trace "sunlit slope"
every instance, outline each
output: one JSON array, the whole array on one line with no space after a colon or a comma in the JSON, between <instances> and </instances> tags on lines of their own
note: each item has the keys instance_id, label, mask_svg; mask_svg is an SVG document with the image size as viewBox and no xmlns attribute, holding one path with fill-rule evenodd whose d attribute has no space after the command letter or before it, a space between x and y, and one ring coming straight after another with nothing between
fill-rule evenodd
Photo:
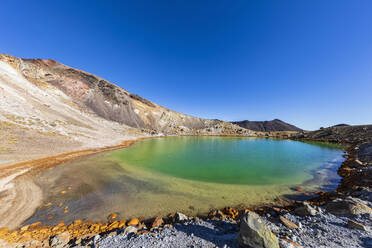
<instances>
[{"instance_id":1,"label":"sunlit slope","mask_svg":"<svg viewBox=\"0 0 372 248\"><path fill-rule=\"evenodd\" d=\"M162 135L242 135L254 136L256 133L233 124L221 121L204 119L187 115L170 110L129 92L97 76L67 66L52 60L36 59L22 59L7 55L0 55L0 120L1 126L0 156L11 156L20 153L43 155L71 150L83 147L95 147L116 144L122 140L141 136ZM10 162L8 158L3 157L3 161ZM51 149L45 144L51 144ZM29 149L27 152L21 149Z\"/></svg>"}]
</instances>

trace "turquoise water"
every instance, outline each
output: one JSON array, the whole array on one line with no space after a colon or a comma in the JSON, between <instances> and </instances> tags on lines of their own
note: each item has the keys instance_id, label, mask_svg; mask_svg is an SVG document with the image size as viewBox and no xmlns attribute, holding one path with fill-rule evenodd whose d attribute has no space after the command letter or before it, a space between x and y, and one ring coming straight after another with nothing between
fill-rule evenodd
<instances>
[{"instance_id":1,"label":"turquoise water","mask_svg":"<svg viewBox=\"0 0 372 248\"><path fill-rule=\"evenodd\" d=\"M343 159L343 152L339 146L323 143L308 143L286 140L243 138L211 137L172 137L168 138L157 138L140 141L128 148L106 152L80 158L34 174L33 179L43 192L43 204L25 224L40 221L44 224L57 224L60 219L68 223L78 219L97 221L104 221L109 214L116 212L121 218L162 216L178 211L191 215L202 213L227 206L249 206L276 202L276 198L300 193L292 190L293 186L301 186L306 191L335 189L339 179L336 172Z\"/></svg>"},{"instance_id":2,"label":"turquoise water","mask_svg":"<svg viewBox=\"0 0 372 248\"><path fill-rule=\"evenodd\" d=\"M166 174L170 176L193 180L225 184L236 184L257 185L297 183L301 183L310 178L310 171L339 156L341 152L338 145L330 144L312 144L288 140L234 138L208 137L172 137L174 138L145 140L129 148L112 152L112 156L123 162L127 165L138 166L145 169Z\"/></svg>"}]
</instances>

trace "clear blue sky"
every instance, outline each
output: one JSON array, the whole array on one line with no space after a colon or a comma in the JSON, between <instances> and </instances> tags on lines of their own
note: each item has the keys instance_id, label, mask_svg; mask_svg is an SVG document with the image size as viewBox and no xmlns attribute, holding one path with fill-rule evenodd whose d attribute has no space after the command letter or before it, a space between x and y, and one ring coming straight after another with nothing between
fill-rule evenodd
<instances>
[{"instance_id":1,"label":"clear blue sky","mask_svg":"<svg viewBox=\"0 0 372 248\"><path fill-rule=\"evenodd\" d=\"M149 1L136 0L132 1L36 1L2 0L0 20L1 25L0 52L27 58L49 58L100 76L128 90L174 110L201 117L228 120L267 120L278 118L306 129L314 129L340 123L361 124L372 123L372 1L367 0L271 1L193 1L189 0Z\"/></svg>"}]
</instances>

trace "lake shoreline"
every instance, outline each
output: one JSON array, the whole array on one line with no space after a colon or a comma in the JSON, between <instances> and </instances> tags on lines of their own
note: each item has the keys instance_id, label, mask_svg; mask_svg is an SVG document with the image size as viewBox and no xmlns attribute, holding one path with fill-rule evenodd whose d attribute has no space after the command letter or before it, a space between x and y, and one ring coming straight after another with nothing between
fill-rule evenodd
<instances>
[{"instance_id":1,"label":"lake shoreline","mask_svg":"<svg viewBox=\"0 0 372 248\"><path fill-rule=\"evenodd\" d=\"M144 138L139 138L134 140L126 140L117 145L98 148L86 149L35 159L2 166L0 170L0 191L4 191L10 196L6 198L7 201L2 203L0 207L0 225L12 229L19 227L22 223L28 219L40 205L42 200L41 190L32 180L27 177L28 174L47 169L78 158L106 151L127 147ZM19 184L18 177L24 179L25 183ZM23 211L14 211L14 209L18 209ZM35 189L30 191L29 188Z\"/></svg>"},{"instance_id":2,"label":"lake shoreline","mask_svg":"<svg viewBox=\"0 0 372 248\"><path fill-rule=\"evenodd\" d=\"M43 169L51 167L76 158L108 150L124 148L135 143L137 141L142 139L132 140L116 146L85 150L81 151L58 155L31 161L18 163L4 167L7 168L23 168L28 165L29 166L37 164L40 165L33 169ZM83 222L79 220L77 225L75 222L69 226L70 231L76 230L74 228L83 230L77 234L85 233L96 234L109 231L109 227L113 222L113 220L107 222L93 223L89 221ZM334 192L341 192L341 190L349 189L349 186L344 183L349 175L345 173L353 162L355 162L355 149L356 145L349 145L347 159L341 165L338 171L338 173L342 178L337 190ZM282 201L280 204L274 203L270 205L253 207L249 209L262 214L270 211L274 208L281 207L279 208L290 210L294 208L295 201L289 201L278 199L278 202ZM1 235L4 231L4 229L0 229L0 234L1 238L11 242L19 240L22 236L22 227L13 231L13 235L8 235L8 231L6 231L7 236ZM332 192L317 192L319 196L311 199L310 202L317 204L323 204L331 199ZM35 233L40 229L49 230L49 236L57 234L58 233L51 231L57 227L55 226L45 227L41 227L37 224L30 225ZM228 207L219 211L223 213L230 211L236 211L235 219L237 219L247 210L236 208L229 208ZM206 216L198 216L202 218L209 219L214 218L221 213L217 211L212 211ZM49 163L45 166L40 166L41 162L46 160L50 158L54 161ZM92 226L99 227L92 232ZM266 137L257 137L261 139ZM64 224L60 224L61 228ZM82 226L86 226L85 230ZM168 216L168 219L173 218ZM154 138L153 136L148 138ZM151 220L146 220L147 222ZM114 228L110 230L116 229Z\"/></svg>"}]
</instances>

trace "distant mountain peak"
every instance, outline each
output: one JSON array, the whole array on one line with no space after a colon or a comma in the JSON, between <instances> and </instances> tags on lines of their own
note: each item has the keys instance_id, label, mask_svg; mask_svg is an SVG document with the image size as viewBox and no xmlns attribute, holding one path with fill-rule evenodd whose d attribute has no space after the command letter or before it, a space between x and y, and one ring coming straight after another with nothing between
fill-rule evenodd
<instances>
[{"instance_id":1,"label":"distant mountain peak","mask_svg":"<svg viewBox=\"0 0 372 248\"><path fill-rule=\"evenodd\" d=\"M301 131L303 130L295 126L285 122L279 119L273 119L275 120L267 121L249 121L249 120L230 122L244 128L256 131L266 132L281 131Z\"/></svg>"}]
</instances>

